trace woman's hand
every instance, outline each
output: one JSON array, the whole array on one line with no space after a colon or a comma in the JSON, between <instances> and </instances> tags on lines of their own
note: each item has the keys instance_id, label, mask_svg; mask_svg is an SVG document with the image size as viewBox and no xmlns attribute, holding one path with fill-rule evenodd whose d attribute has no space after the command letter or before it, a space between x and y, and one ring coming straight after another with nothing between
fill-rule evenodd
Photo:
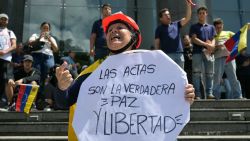
<instances>
[{"instance_id":1,"label":"woman's hand","mask_svg":"<svg viewBox=\"0 0 250 141\"><path fill-rule=\"evenodd\" d=\"M190 105L194 102L195 94L195 90L192 84L187 84L185 88L185 98L190 104Z\"/></svg>"},{"instance_id":2,"label":"woman's hand","mask_svg":"<svg viewBox=\"0 0 250 141\"><path fill-rule=\"evenodd\" d=\"M50 41L51 36L50 36L49 32L41 32L39 37L39 41L41 38L47 39L46 40Z\"/></svg>"},{"instance_id":3,"label":"woman's hand","mask_svg":"<svg viewBox=\"0 0 250 141\"><path fill-rule=\"evenodd\" d=\"M16 86L14 80L13 79L9 79L8 82L8 84L14 88Z\"/></svg>"},{"instance_id":4,"label":"woman's hand","mask_svg":"<svg viewBox=\"0 0 250 141\"><path fill-rule=\"evenodd\" d=\"M67 90L73 81L72 75L70 73L68 69L67 71L67 65L68 65L65 61L62 65L56 68L56 77L58 81L58 87L59 89L65 91L63 90Z\"/></svg>"},{"instance_id":5,"label":"woman's hand","mask_svg":"<svg viewBox=\"0 0 250 141\"><path fill-rule=\"evenodd\" d=\"M41 38L45 38L45 32L41 32L39 38L38 37L39 41Z\"/></svg>"},{"instance_id":6,"label":"woman's hand","mask_svg":"<svg viewBox=\"0 0 250 141\"><path fill-rule=\"evenodd\" d=\"M192 5L192 6L196 6L197 5L193 2L191 1L193 0L188 0L186 1Z\"/></svg>"}]
</instances>

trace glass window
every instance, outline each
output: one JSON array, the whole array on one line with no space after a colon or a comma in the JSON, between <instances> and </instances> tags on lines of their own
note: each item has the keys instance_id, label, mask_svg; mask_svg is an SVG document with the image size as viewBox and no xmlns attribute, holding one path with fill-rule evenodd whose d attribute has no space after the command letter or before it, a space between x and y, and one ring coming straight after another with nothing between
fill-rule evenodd
<instances>
[{"instance_id":1,"label":"glass window","mask_svg":"<svg viewBox=\"0 0 250 141\"><path fill-rule=\"evenodd\" d=\"M65 23L65 27L62 32L63 34L63 38L65 42L65 50L69 50L69 49L78 51L82 51L89 52L89 38L91 33L92 25L95 20L99 19L100 15L99 12L98 7L93 8L91 7L81 7L67 6L65 9L65 18L64 16Z\"/></svg>"},{"instance_id":2,"label":"glass window","mask_svg":"<svg viewBox=\"0 0 250 141\"><path fill-rule=\"evenodd\" d=\"M68 6L73 6L86 7L84 6L93 7L98 7L98 5L102 2L99 0L65 0L65 5Z\"/></svg>"},{"instance_id":3,"label":"glass window","mask_svg":"<svg viewBox=\"0 0 250 141\"><path fill-rule=\"evenodd\" d=\"M94 21L95 21L101 18L101 16L100 5L104 3L103 2L87 0L85 1L76 0L72 0L72 3L67 3L67 0L64 9L64 14L63 18L65 25L62 32L63 34L64 46L64 50L66 51L70 49L72 50L84 52L89 52L89 39ZM113 13L121 10L123 8L119 8L115 7L111 9ZM106 2L109 3L113 6L112 2Z\"/></svg>"},{"instance_id":4,"label":"glass window","mask_svg":"<svg viewBox=\"0 0 250 141\"><path fill-rule=\"evenodd\" d=\"M52 6L50 5L58 6L59 2L60 4L62 0L28 0L29 3L34 6L37 5L47 5Z\"/></svg>"},{"instance_id":5,"label":"glass window","mask_svg":"<svg viewBox=\"0 0 250 141\"><path fill-rule=\"evenodd\" d=\"M61 51L66 51L70 50L82 52L89 52L89 38L91 33L92 25L96 19L101 18L100 4L109 3L112 5L112 13L116 12L121 11L136 19L141 27L141 29L146 31L141 33L147 33L143 41L150 41L145 44L150 44L151 41L153 39L155 23L149 21L155 21L155 16L154 18L156 4L154 0L145 0L148 2L136 0L125 1L109 0L26 0L25 7L24 31L23 32L23 41L27 41L32 34L40 32L40 24L45 21L47 21L51 24L52 28L52 32L53 36L57 39ZM147 16L148 14L153 16Z\"/></svg>"},{"instance_id":6,"label":"glass window","mask_svg":"<svg viewBox=\"0 0 250 141\"><path fill-rule=\"evenodd\" d=\"M28 0L26 1L25 10L23 36L23 41L27 41L32 34L36 33L40 33L40 26L42 22L46 21L50 23L51 25L51 32L53 36L57 39L60 39L60 24L61 18L60 20L61 14L61 4L60 0L53 0L55 1L47 0L38 0L40 1L34 0Z\"/></svg>"}]
</instances>

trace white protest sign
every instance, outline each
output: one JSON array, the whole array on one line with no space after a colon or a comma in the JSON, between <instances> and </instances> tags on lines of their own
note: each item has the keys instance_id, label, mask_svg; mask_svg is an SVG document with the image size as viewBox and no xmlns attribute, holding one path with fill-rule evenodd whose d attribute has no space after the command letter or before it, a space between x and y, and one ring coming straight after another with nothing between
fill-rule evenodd
<instances>
[{"instance_id":1,"label":"white protest sign","mask_svg":"<svg viewBox=\"0 0 250 141\"><path fill-rule=\"evenodd\" d=\"M138 50L140 51L131 51L109 57L82 83L79 94L73 121L73 127L79 140L80 141L175 141L180 132L189 120L190 112L190 106L184 97L185 86L187 83L186 73L166 55L161 50L153 51Z\"/></svg>"}]
</instances>

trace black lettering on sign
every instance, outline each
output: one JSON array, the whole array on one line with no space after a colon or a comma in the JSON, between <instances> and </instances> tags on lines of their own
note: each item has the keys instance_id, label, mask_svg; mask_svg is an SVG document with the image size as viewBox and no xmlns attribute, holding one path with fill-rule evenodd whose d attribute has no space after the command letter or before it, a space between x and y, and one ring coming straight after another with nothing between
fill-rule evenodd
<instances>
[{"instance_id":1,"label":"black lettering on sign","mask_svg":"<svg viewBox=\"0 0 250 141\"><path fill-rule=\"evenodd\" d=\"M99 77L99 79L106 79L115 78L117 75L117 70L115 69L107 69L105 70L101 70Z\"/></svg>"},{"instance_id":2,"label":"black lettering on sign","mask_svg":"<svg viewBox=\"0 0 250 141\"><path fill-rule=\"evenodd\" d=\"M89 87L89 92L88 93L89 95L100 94L105 94L107 86L93 86Z\"/></svg>"},{"instance_id":3,"label":"black lettering on sign","mask_svg":"<svg viewBox=\"0 0 250 141\"><path fill-rule=\"evenodd\" d=\"M132 66L126 66L123 74L123 77L134 76L136 76L144 74L150 74L155 72L156 66L157 65L152 64L146 65L148 64L136 64Z\"/></svg>"},{"instance_id":4,"label":"black lettering on sign","mask_svg":"<svg viewBox=\"0 0 250 141\"><path fill-rule=\"evenodd\" d=\"M142 128L145 134L146 136L147 134L147 132L143 125L143 123L147 121L147 119L148 119L146 115L137 115L137 134L143 134L140 132L140 128Z\"/></svg>"},{"instance_id":5,"label":"black lettering on sign","mask_svg":"<svg viewBox=\"0 0 250 141\"><path fill-rule=\"evenodd\" d=\"M96 111L92 111L96 114L97 119L96 126L96 135L98 130L99 125L98 127L99 124L100 116L102 108L100 108L98 114Z\"/></svg>"},{"instance_id":6,"label":"black lettering on sign","mask_svg":"<svg viewBox=\"0 0 250 141\"><path fill-rule=\"evenodd\" d=\"M147 72L147 66L146 65L142 65L141 67L141 69L139 65L138 68L140 68L140 71L139 69L138 74L141 74L139 75L144 74Z\"/></svg>"},{"instance_id":7,"label":"black lettering on sign","mask_svg":"<svg viewBox=\"0 0 250 141\"><path fill-rule=\"evenodd\" d=\"M120 94L122 89L122 88L121 84L116 85L114 84L113 83L110 94Z\"/></svg>"},{"instance_id":8,"label":"black lettering on sign","mask_svg":"<svg viewBox=\"0 0 250 141\"><path fill-rule=\"evenodd\" d=\"M121 112L116 112L115 115L115 133L120 134L124 134L128 133L129 129L129 124L125 121L126 117L126 114ZM119 130L120 128L120 132Z\"/></svg>"},{"instance_id":9,"label":"black lettering on sign","mask_svg":"<svg viewBox=\"0 0 250 141\"><path fill-rule=\"evenodd\" d=\"M153 131L154 134L156 130L156 128L159 128L159 131L162 131L162 125L161 120L162 122L161 117L159 117L156 125L155 126L155 127Z\"/></svg>"},{"instance_id":10,"label":"black lettering on sign","mask_svg":"<svg viewBox=\"0 0 250 141\"><path fill-rule=\"evenodd\" d=\"M133 116L137 114L138 113L131 113L130 116L129 125L130 129L128 130L130 130L130 134L133 135L137 134L136 133L136 131L133 132L133 130L135 127L134 128L135 124L133 121L133 119L134 121Z\"/></svg>"},{"instance_id":11,"label":"black lettering on sign","mask_svg":"<svg viewBox=\"0 0 250 141\"><path fill-rule=\"evenodd\" d=\"M168 93L170 93L171 90L173 95L174 94L175 88L175 84L174 83L170 83L172 84L170 85Z\"/></svg>"},{"instance_id":12,"label":"black lettering on sign","mask_svg":"<svg viewBox=\"0 0 250 141\"><path fill-rule=\"evenodd\" d=\"M150 118L151 122L151 128L150 129L152 133L154 129L154 127L153 129L154 125L154 118L157 118L157 115L152 115L147 117Z\"/></svg>"},{"instance_id":13,"label":"black lettering on sign","mask_svg":"<svg viewBox=\"0 0 250 141\"><path fill-rule=\"evenodd\" d=\"M137 108L140 107L136 105L137 97L125 96L120 97L122 96L111 96L111 106L115 106L115 105L119 107L126 107L133 108Z\"/></svg>"},{"instance_id":14,"label":"black lettering on sign","mask_svg":"<svg viewBox=\"0 0 250 141\"><path fill-rule=\"evenodd\" d=\"M105 110L104 116L105 114L104 119L104 135L109 135L113 134L113 115L111 112L110 116L110 120L106 119L108 118L107 113ZM108 132L109 129L109 134Z\"/></svg>"},{"instance_id":15,"label":"black lettering on sign","mask_svg":"<svg viewBox=\"0 0 250 141\"><path fill-rule=\"evenodd\" d=\"M136 134L141 135L156 134L160 133L165 134L171 133L173 131L177 128L177 125L184 125L181 121L182 114L178 115L175 117L159 115L149 115L134 113L118 112L114 112L104 111L100 108L98 112L97 111L93 111L96 117L96 134L110 135L115 134L127 134L134 135Z\"/></svg>"},{"instance_id":16,"label":"black lettering on sign","mask_svg":"<svg viewBox=\"0 0 250 141\"><path fill-rule=\"evenodd\" d=\"M154 73L155 71L156 65L152 64L151 64L147 66L147 73Z\"/></svg>"},{"instance_id":17,"label":"black lettering on sign","mask_svg":"<svg viewBox=\"0 0 250 141\"><path fill-rule=\"evenodd\" d=\"M173 95L175 92L175 85L174 83L170 83L170 85L166 84L159 84L155 86L145 85L141 85L130 83L126 84L125 82L124 85L124 89L125 93L135 94L150 95L161 95L165 94L168 95L172 93Z\"/></svg>"}]
</instances>

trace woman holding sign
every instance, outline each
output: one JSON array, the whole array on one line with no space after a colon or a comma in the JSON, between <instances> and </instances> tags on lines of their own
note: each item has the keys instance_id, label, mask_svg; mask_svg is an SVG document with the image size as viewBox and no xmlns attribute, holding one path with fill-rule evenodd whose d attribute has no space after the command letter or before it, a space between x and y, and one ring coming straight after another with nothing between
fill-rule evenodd
<instances>
[{"instance_id":1,"label":"woman holding sign","mask_svg":"<svg viewBox=\"0 0 250 141\"><path fill-rule=\"evenodd\" d=\"M139 48L142 39L140 31L138 26L134 20L120 12L112 15L104 19L102 23L104 31L106 35L107 44L111 54L117 54L121 53L125 51L132 50ZM70 73L67 69L67 64L65 63L60 66L61 67L56 68L56 76L58 80L58 88L62 91L57 96L56 100L62 105L58 106L70 106L70 113L69 136L69 140L77 140L75 136L74 132L72 128L72 122L74 109L75 105L82 82L104 61L102 60L97 60L96 62L87 68L79 75L77 79L73 81L73 79ZM192 85L188 84L185 89L185 99L191 104L193 103L195 94L194 93L194 89Z\"/></svg>"}]
</instances>

